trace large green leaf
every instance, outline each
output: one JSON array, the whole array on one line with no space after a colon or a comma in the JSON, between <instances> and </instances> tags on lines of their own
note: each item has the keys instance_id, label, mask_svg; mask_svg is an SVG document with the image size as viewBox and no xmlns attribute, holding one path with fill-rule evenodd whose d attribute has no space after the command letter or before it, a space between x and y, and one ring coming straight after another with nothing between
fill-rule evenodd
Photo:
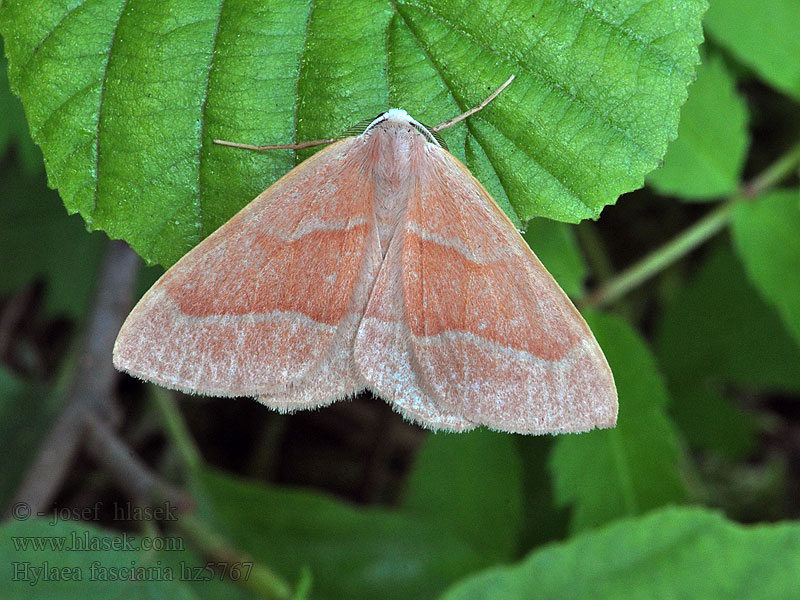
<instances>
[{"instance_id":1,"label":"large green leaf","mask_svg":"<svg viewBox=\"0 0 800 600\"><path fill-rule=\"evenodd\" d=\"M583 295L584 289L584 283L588 269L585 261L576 241L573 226L542 218L530 220L524 234L525 240L565 292L572 297L579 297Z\"/></svg>"},{"instance_id":2,"label":"large green leaf","mask_svg":"<svg viewBox=\"0 0 800 600\"><path fill-rule=\"evenodd\" d=\"M665 413L668 397L665 385L652 355L643 340L621 318L592 312L587 319L606 355L613 372L618 390L620 407L617 428L579 435L561 436L556 439L551 462L557 501L563 505L571 504L573 508L571 523L573 530L600 525L617 518L639 514L658 506L683 500L685 496L684 484L678 469L680 453L673 425Z\"/></svg>"},{"instance_id":3,"label":"large green leaf","mask_svg":"<svg viewBox=\"0 0 800 600\"><path fill-rule=\"evenodd\" d=\"M741 62L751 67L767 82L800 101L800 62L796 59L800 54L800 3L795 0L712 0L705 23L710 36L722 45Z\"/></svg>"},{"instance_id":4,"label":"large green leaf","mask_svg":"<svg viewBox=\"0 0 800 600\"><path fill-rule=\"evenodd\" d=\"M0 559L6 567L2 597L6 600L26 599L93 600L106 600L110 598L124 598L193 600L197 598L184 581L179 567L172 567L161 562L159 554L144 550L143 536L136 534L123 534L99 528L84 522L50 521L43 519L7 523L0 527ZM148 536L148 543L158 544L162 542ZM180 538L174 538L169 544L183 544Z\"/></svg>"},{"instance_id":5,"label":"large green leaf","mask_svg":"<svg viewBox=\"0 0 800 600\"><path fill-rule=\"evenodd\" d=\"M302 566L310 567L313 579L313 598L322 600L346 598L351 600L381 598L386 600L433 597L448 585L471 572L492 564L497 560L496 550L477 547L472 544L473 532L460 533L438 517L407 511L356 507L316 492L272 487L252 481L237 480L220 473L205 471L201 475L201 485L208 500L212 517L235 544L280 573L290 581L296 581Z\"/></svg>"},{"instance_id":6,"label":"large green leaf","mask_svg":"<svg viewBox=\"0 0 800 600\"><path fill-rule=\"evenodd\" d=\"M258 144L328 137L391 106L403 106L423 122L438 123L477 103L512 73L518 76L513 85L483 112L446 133L453 152L467 162L518 224L538 215L571 222L594 217L621 193L641 186L644 174L656 166L676 133L678 113L697 62L705 0L562 1L516 2L509 0L357 0L201 2L186 0L7 0L0 9L0 30L6 39L11 86L22 98L35 141L43 147L51 184L58 188L69 212L79 212L91 226L127 240L147 260L170 264L296 163L292 152L255 153L213 145L214 137Z\"/></svg>"},{"instance_id":7,"label":"large green leaf","mask_svg":"<svg viewBox=\"0 0 800 600\"><path fill-rule=\"evenodd\" d=\"M2 50L3 44L0 40L0 67L0 116L0 158L4 155L9 145L16 144L21 158L21 162L27 173L31 175L42 171L43 166L41 153L31 140L21 103L11 92L7 78L6 60Z\"/></svg>"},{"instance_id":8,"label":"large green leaf","mask_svg":"<svg viewBox=\"0 0 800 600\"><path fill-rule=\"evenodd\" d=\"M537 551L516 566L492 569L459 583L442 596L441 600L520 600L534 597L538 599L613 599L694 598L789 599L800 589L800 569L795 568L800 562L800 524L792 523L746 527L727 521L719 514L696 508L670 508L639 518L626 520Z\"/></svg>"},{"instance_id":9,"label":"large green leaf","mask_svg":"<svg viewBox=\"0 0 800 600\"><path fill-rule=\"evenodd\" d=\"M686 438L694 445L719 450L733 456L745 453L752 443L753 424L733 401L731 389L782 391L792 393L800 390L800 350L775 313L749 284L741 266L725 244L712 252L693 279L681 289L664 313L657 327L656 346L659 360L665 372L672 397L672 412Z\"/></svg>"},{"instance_id":10,"label":"large green leaf","mask_svg":"<svg viewBox=\"0 0 800 600\"><path fill-rule=\"evenodd\" d=\"M410 476L404 505L407 511L436 521L438 525L448 526L488 555L507 560L511 557L519 538L522 519L522 465L512 436L480 429L466 434L429 434L428 441L418 454Z\"/></svg>"},{"instance_id":11,"label":"large green leaf","mask_svg":"<svg viewBox=\"0 0 800 600\"><path fill-rule=\"evenodd\" d=\"M788 329L800 345L800 234L800 209L797 190L772 191L751 202L742 202L736 207L733 223L734 241L749 277L765 299L777 309ZM800 371L800 362L794 366Z\"/></svg>"},{"instance_id":12,"label":"large green leaf","mask_svg":"<svg viewBox=\"0 0 800 600\"><path fill-rule=\"evenodd\" d=\"M523 463L523 502L524 518L519 548L532 548L547 542L567 538L569 531L570 507L557 506L554 491L554 483L550 468L549 461L555 441L561 436L517 436L516 440Z\"/></svg>"},{"instance_id":13,"label":"large green leaf","mask_svg":"<svg viewBox=\"0 0 800 600\"><path fill-rule=\"evenodd\" d=\"M661 193L697 200L708 199L733 193L740 186L740 177L749 141L747 129L747 108L744 101L735 90L735 81L720 56L711 54L698 69L697 81L691 86L688 100L682 109L677 139L670 144L662 167L648 176L648 183Z\"/></svg>"}]
</instances>

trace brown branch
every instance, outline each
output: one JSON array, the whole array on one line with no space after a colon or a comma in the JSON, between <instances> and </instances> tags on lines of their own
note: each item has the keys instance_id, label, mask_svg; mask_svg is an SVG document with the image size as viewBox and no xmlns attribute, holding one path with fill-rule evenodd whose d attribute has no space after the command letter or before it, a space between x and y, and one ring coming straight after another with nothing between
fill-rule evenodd
<instances>
[{"instance_id":1,"label":"brown branch","mask_svg":"<svg viewBox=\"0 0 800 600\"><path fill-rule=\"evenodd\" d=\"M174 504L181 510L187 510L193 508L193 501L184 491L161 479L117 436L115 431L105 422L90 416L86 421L86 448L91 457L103 466L105 470L121 489L125 490L132 498L140 501L159 502L168 501Z\"/></svg>"},{"instance_id":2,"label":"brown branch","mask_svg":"<svg viewBox=\"0 0 800 600\"><path fill-rule=\"evenodd\" d=\"M84 444L88 453L132 499L153 504L168 501L185 513L177 525L182 531L189 532L203 553L217 560L229 558L235 562L246 556L208 528L196 517L191 514L193 503L190 495L159 477L116 434L113 425L119 419L113 391L117 376L111 358L114 340L132 303L132 295L140 260L127 245L121 242L111 242L106 253L91 314L64 408L41 446L38 454L10 506L20 503L27 504L32 515L45 511L59 490L79 449ZM292 595L291 586L266 566L253 561L250 577L242 585L256 591L264 598L289 599Z\"/></svg>"},{"instance_id":3,"label":"brown branch","mask_svg":"<svg viewBox=\"0 0 800 600\"><path fill-rule=\"evenodd\" d=\"M124 242L114 241L108 245L79 358L62 411L40 447L39 451L10 505L26 503L33 514L45 511L61 487L86 432L86 422L90 416L112 421L117 419L117 409L112 399L116 373L111 362L111 353L115 337L131 305L134 285L140 262L136 254Z\"/></svg>"}]
</instances>

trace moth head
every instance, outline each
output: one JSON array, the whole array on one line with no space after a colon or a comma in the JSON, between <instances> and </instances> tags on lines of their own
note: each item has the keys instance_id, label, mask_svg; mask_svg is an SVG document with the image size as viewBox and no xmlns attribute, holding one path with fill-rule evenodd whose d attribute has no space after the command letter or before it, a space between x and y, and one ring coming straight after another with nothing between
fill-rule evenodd
<instances>
[{"instance_id":1,"label":"moth head","mask_svg":"<svg viewBox=\"0 0 800 600\"><path fill-rule=\"evenodd\" d=\"M407 125L423 136L430 143L443 148L447 150L447 145L441 136L431 128L423 124L412 117L403 109L393 108L378 115L372 119L365 120L348 129L343 135L368 135L370 131L380 124L390 121L400 122Z\"/></svg>"}]
</instances>

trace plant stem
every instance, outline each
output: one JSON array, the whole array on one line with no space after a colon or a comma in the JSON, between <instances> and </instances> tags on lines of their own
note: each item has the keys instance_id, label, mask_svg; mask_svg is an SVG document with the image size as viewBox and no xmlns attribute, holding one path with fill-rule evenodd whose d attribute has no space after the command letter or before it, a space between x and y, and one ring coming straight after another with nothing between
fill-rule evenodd
<instances>
[{"instance_id":1,"label":"plant stem","mask_svg":"<svg viewBox=\"0 0 800 600\"><path fill-rule=\"evenodd\" d=\"M584 298L582 306L599 307L616 301L628 292L663 270L726 227L730 221L734 206L742 199L752 199L780 182L800 166L800 144L798 144L746 184L734 195L676 237L641 260L601 285Z\"/></svg>"},{"instance_id":2,"label":"plant stem","mask_svg":"<svg viewBox=\"0 0 800 600\"><path fill-rule=\"evenodd\" d=\"M583 250L589 264L590 270L599 281L604 281L614 276L614 270L603 241L597 231L595 222L585 221L579 225L573 228L577 236L580 245Z\"/></svg>"},{"instance_id":3,"label":"plant stem","mask_svg":"<svg viewBox=\"0 0 800 600\"><path fill-rule=\"evenodd\" d=\"M202 520L190 514L185 514L175 523L181 532L191 539L193 543L205 556L209 557L227 570L225 576L230 576L231 569L235 568L240 570L241 576L236 582L241 586L257 593L258 597L270 600L287 600L292 598L292 588L285 580L268 568L229 546L225 539L207 527Z\"/></svg>"},{"instance_id":4,"label":"plant stem","mask_svg":"<svg viewBox=\"0 0 800 600\"><path fill-rule=\"evenodd\" d=\"M202 464L202 456L184 420L176 401L174 393L155 386L148 386L150 394L155 406L163 420L164 427L168 436L175 446L184 467L194 475Z\"/></svg>"},{"instance_id":5,"label":"plant stem","mask_svg":"<svg viewBox=\"0 0 800 600\"><path fill-rule=\"evenodd\" d=\"M777 184L793 171L797 169L800 162L800 144L798 144L758 175L750 182L743 186L741 191L741 195L747 198L753 198Z\"/></svg>"},{"instance_id":6,"label":"plant stem","mask_svg":"<svg viewBox=\"0 0 800 600\"><path fill-rule=\"evenodd\" d=\"M293 598L293 590L288 583L268 567L254 560L234 547L222 536L213 531L201 518L185 511L176 523L176 527L185 534L211 563L215 563L228 571L219 574L242 587L257 593L259 598L280 600ZM197 447L178 407L174 393L150 386L153 401L163 420L166 431L176 448L185 468L194 476L203 464L202 455ZM232 579L231 568L236 568L240 577L236 580Z\"/></svg>"},{"instance_id":7,"label":"plant stem","mask_svg":"<svg viewBox=\"0 0 800 600\"><path fill-rule=\"evenodd\" d=\"M727 225L735 202L730 201L723 204L683 232L677 237L653 252L618 275L599 287L587 296L583 304L587 306L598 307L612 303L628 292L659 272L713 236Z\"/></svg>"}]
</instances>

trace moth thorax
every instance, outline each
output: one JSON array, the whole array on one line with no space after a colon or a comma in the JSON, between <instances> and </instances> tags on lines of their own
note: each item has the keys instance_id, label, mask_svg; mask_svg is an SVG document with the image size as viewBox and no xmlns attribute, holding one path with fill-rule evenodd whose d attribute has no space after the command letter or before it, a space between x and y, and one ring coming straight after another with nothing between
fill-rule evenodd
<instances>
[{"instance_id":1,"label":"moth thorax","mask_svg":"<svg viewBox=\"0 0 800 600\"><path fill-rule=\"evenodd\" d=\"M386 192L405 192L410 181L416 176L415 172L420 166L425 152L425 148L428 144L423 135L418 132L409 122L390 120L375 127L375 131L370 141L378 146L377 151L379 158L376 163L375 177Z\"/></svg>"},{"instance_id":2,"label":"moth thorax","mask_svg":"<svg viewBox=\"0 0 800 600\"><path fill-rule=\"evenodd\" d=\"M374 177L374 212L377 222L381 245L385 253L390 239L408 204L408 195L418 179L417 171L421 165L427 143L424 137L409 122L391 119L374 127L369 143L376 144L376 150L379 157L375 164Z\"/></svg>"}]
</instances>

